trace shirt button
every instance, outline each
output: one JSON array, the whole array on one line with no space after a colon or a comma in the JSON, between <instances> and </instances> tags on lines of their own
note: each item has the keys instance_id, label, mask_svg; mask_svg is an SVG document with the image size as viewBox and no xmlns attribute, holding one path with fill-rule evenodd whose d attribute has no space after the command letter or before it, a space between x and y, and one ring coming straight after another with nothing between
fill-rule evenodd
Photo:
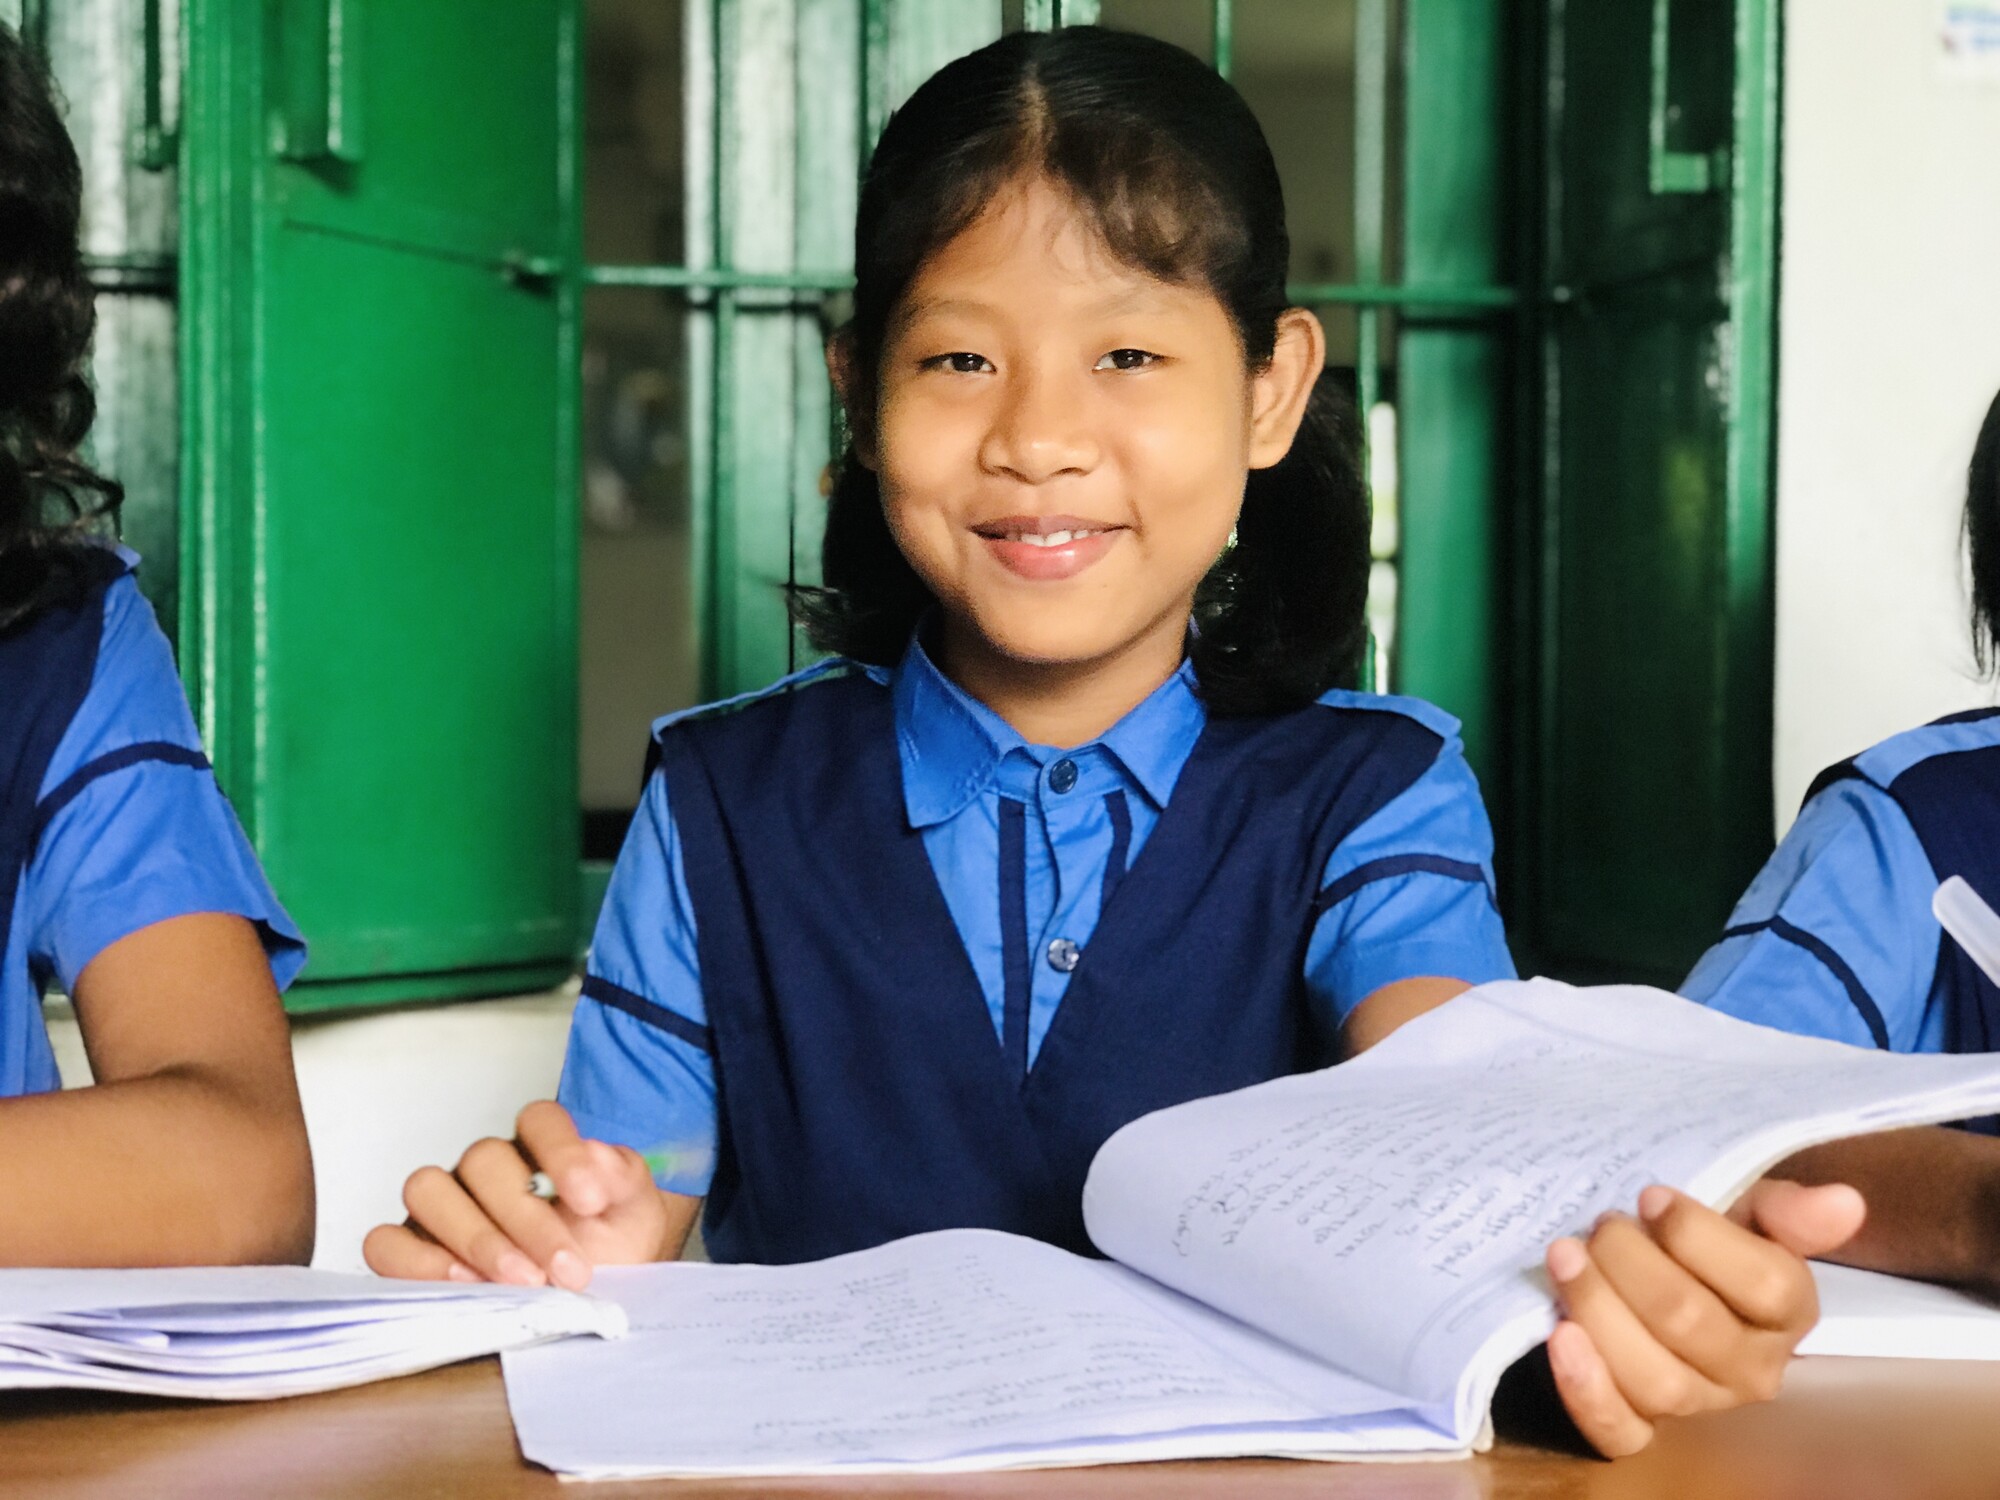
<instances>
[{"instance_id":1,"label":"shirt button","mask_svg":"<svg viewBox=\"0 0 2000 1500\"><path fill-rule=\"evenodd\" d=\"M1080 962L1082 951L1076 943L1065 938L1059 938L1050 942L1046 956L1050 967L1058 972L1066 974L1074 971Z\"/></svg>"},{"instance_id":2,"label":"shirt button","mask_svg":"<svg viewBox=\"0 0 2000 1500\"><path fill-rule=\"evenodd\" d=\"M1055 762L1049 769L1049 784L1052 790L1058 794L1065 794L1073 789L1078 779L1078 769L1072 760L1065 758Z\"/></svg>"}]
</instances>

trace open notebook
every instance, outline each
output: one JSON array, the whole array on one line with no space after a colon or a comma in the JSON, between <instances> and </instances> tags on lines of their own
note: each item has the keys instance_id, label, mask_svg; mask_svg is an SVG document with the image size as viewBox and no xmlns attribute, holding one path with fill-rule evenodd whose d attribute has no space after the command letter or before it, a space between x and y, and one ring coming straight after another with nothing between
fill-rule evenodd
<instances>
[{"instance_id":1,"label":"open notebook","mask_svg":"<svg viewBox=\"0 0 2000 1500\"><path fill-rule=\"evenodd\" d=\"M1411 1023L1354 1063L1164 1110L1125 1127L1100 1150L1085 1187L1085 1218L1102 1263L987 1230L936 1232L816 1264L782 1267L672 1265L601 1272L595 1288L630 1314L629 1338L552 1344L503 1356L510 1406L527 1457L575 1477L941 1471L1253 1454L1330 1458L1455 1456L1482 1443L1499 1374L1552 1330L1555 1315L1540 1264L1545 1246L1662 1181L1722 1206L1773 1163L1811 1143L1888 1128L1987 1113L2000 1103L2000 1056L1897 1057L1752 1027L1654 990L1530 981L1489 985Z\"/></svg>"},{"instance_id":2,"label":"open notebook","mask_svg":"<svg viewBox=\"0 0 2000 1500\"><path fill-rule=\"evenodd\" d=\"M624 1333L626 1316L616 1304L559 1290L380 1281L372 1277L284 1267L145 1270L0 1270L0 1389L64 1387L211 1399L249 1399L293 1395L386 1378L570 1335Z\"/></svg>"}]
</instances>

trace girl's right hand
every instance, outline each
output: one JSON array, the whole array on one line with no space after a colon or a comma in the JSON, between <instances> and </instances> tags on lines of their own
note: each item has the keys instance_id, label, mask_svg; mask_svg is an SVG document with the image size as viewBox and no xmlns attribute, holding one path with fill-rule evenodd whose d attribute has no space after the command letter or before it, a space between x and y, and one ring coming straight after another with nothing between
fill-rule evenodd
<instances>
[{"instance_id":1,"label":"girl's right hand","mask_svg":"<svg viewBox=\"0 0 2000 1500\"><path fill-rule=\"evenodd\" d=\"M687 1236L699 1200L666 1193L657 1188L639 1152L581 1136L568 1113L555 1102L541 1100L520 1111L514 1141L486 1138L467 1149L453 1172L429 1165L410 1175L402 1194L410 1217L401 1225L378 1225L363 1241L366 1264L382 1276L584 1289L596 1265L641 1263L673 1257ZM531 1191L531 1177L539 1169L554 1183L558 1199L546 1202Z\"/></svg>"}]
</instances>

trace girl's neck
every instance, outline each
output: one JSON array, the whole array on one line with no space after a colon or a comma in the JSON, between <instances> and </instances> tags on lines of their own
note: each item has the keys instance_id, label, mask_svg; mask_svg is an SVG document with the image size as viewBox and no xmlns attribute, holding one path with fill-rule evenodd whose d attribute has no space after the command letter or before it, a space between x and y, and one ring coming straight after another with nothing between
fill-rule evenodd
<instances>
[{"instance_id":1,"label":"girl's neck","mask_svg":"<svg viewBox=\"0 0 2000 1500\"><path fill-rule=\"evenodd\" d=\"M1186 630L1184 623L1170 621L1109 656L1085 662L1045 663L1024 662L995 651L981 636L947 617L940 625L937 664L954 683L996 713L1029 743L1070 748L1099 738L1173 676L1183 658Z\"/></svg>"}]
</instances>

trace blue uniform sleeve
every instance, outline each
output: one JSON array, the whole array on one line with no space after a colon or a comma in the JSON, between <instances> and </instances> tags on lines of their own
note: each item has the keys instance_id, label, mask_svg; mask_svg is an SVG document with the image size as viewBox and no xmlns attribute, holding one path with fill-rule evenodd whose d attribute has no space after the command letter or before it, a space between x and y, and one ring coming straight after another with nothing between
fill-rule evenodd
<instances>
[{"instance_id":1,"label":"blue uniform sleeve","mask_svg":"<svg viewBox=\"0 0 2000 1500\"><path fill-rule=\"evenodd\" d=\"M1943 1046L1944 1016L1931 997L1941 930L1929 908L1937 882L1920 842L1893 798L1868 782L1853 778L1836 781L1812 799L1738 904L1723 937L1697 964L1681 988L1685 996L1742 1019L1802 1034L1900 1051L1938 1051Z\"/></svg>"},{"instance_id":2,"label":"blue uniform sleeve","mask_svg":"<svg viewBox=\"0 0 2000 1500\"><path fill-rule=\"evenodd\" d=\"M557 1096L585 1135L638 1149L652 1161L656 1183L665 1190L696 1196L705 1193L713 1173L717 1124L714 1070L699 971L694 913L663 774L650 777L612 875L598 920Z\"/></svg>"},{"instance_id":3,"label":"blue uniform sleeve","mask_svg":"<svg viewBox=\"0 0 2000 1500\"><path fill-rule=\"evenodd\" d=\"M171 650L135 581L127 575L107 590L102 636L91 686L50 762L37 806L36 839L23 882L30 959L41 975L72 991L79 973L103 950L142 928L170 918L200 913L240 914L256 925L281 989L296 976L306 957L300 934L273 894L233 812L213 778L174 666Z\"/></svg>"},{"instance_id":4,"label":"blue uniform sleeve","mask_svg":"<svg viewBox=\"0 0 2000 1500\"><path fill-rule=\"evenodd\" d=\"M1475 984L1516 977L1494 896L1491 827L1475 780L1453 727L1439 714L1444 743L1432 765L1410 787L1371 816L1333 851L1325 871L1318 917L1305 958L1307 989L1330 1032L1339 1026L1364 998L1393 981L1422 976L1454 977Z\"/></svg>"}]
</instances>

